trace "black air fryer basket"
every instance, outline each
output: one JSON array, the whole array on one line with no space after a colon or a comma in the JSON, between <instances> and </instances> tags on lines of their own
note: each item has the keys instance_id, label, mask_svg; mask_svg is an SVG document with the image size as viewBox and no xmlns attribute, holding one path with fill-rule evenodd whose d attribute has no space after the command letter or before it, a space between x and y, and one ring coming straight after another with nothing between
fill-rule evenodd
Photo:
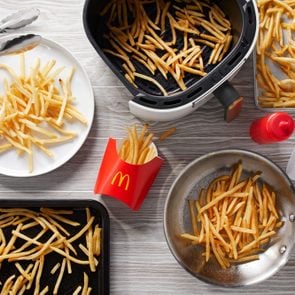
<instances>
[{"instance_id":1,"label":"black air fryer basket","mask_svg":"<svg viewBox=\"0 0 295 295\"><path fill-rule=\"evenodd\" d=\"M225 117L229 121L237 115L241 106L242 99L236 91L227 81L232 76L236 73L252 52L256 40L258 27L257 17L258 13L254 1L248 0L222 0L210 1L216 3L225 13L229 19L232 25L232 30L233 40L229 51L223 60L215 65L207 65L206 68L208 75L204 77L200 77L190 74L186 76L185 82L187 89L183 91L180 90L176 82L171 76L166 81L158 71L154 78L168 91L168 96L163 96L159 89L149 82L144 80L136 79L137 89L124 77L125 73L122 68L122 60L104 53L102 49L111 48L107 39L103 37L108 31L107 25L107 16L101 16L100 13L109 2L109 0L86 0L84 8L83 20L86 33L90 41L98 53L106 63L119 78L135 98L131 101L141 106L141 110L145 110L143 108L167 111L187 105L191 108L191 104L203 99L208 101L204 98L213 93L220 101L226 109ZM135 65L137 72L151 76L147 69L133 58L131 62ZM209 58L212 50L204 44L202 49L205 65ZM166 22L166 32L160 37L164 40L170 38L170 28L168 22ZM151 6L149 13L155 16L155 7ZM177 47L182 47L181 39L178 39Z\"/></svg>"}]
</instances>

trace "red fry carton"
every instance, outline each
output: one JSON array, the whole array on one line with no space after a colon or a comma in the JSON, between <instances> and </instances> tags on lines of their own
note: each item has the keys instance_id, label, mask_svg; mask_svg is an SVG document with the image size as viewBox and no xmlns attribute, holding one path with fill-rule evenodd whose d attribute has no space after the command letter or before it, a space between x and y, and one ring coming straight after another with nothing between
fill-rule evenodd
<instances>
[{"instance_id":1,"label":"red fry carton","mask_svg":"<svg viewBox=\"0 0 295 295\"><path fill-rule=\"evenodd\" d=\"M94 190L94 193L109 196L120 200L129 206L133 210L138 210L142 204L149 190L163 163L163 159L157 156L149 162L141 165L130 164L120 159L117 149L117 143L116 139L110 138L107 145L97 178Z\"/></svg>"}]
</instances>

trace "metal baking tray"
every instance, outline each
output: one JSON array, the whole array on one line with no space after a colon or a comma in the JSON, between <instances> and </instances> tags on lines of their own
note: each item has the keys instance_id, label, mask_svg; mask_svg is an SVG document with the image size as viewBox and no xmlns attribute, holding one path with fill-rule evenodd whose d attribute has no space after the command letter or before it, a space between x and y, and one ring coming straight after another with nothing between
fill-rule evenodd
<instances>
[{"instance_id":1,"label":"metal baking tray","mask_svg":"<svg viewBox=\"0 0 295 295\"><path fill-rule=\"evenodd\" d=\"M257 73L256 66L256 48L255 51L253 54L253 64L254 90L254 96L255 106L260 110L264 112L278 112L282 111L284 112L288 112L292 114L295 114L295 107L281 108L264 108L260 106L258 99L260 92L261 91L256 78ZM274 68L274 73L276 73L276 71Z\"/></svg>"},{"instance_id":2,"label":"metal baking tray","mask_svg":"<svg viewBox=\"0 0 295 295\"><path fill-rule=\"evenodd\" d=\"M259 103L258 98L261 92L261 90L257 81L256 77L257 73L256 64L257 64L256 59L256 46L255 49L253 53L253 62L254 82L254 98L256 107L262 111L267 112L275 112L286 111L290 113L295 114L295 107L277 108L265 108L261 107ZM284 77L284 75L280 69L274 64L270 62L268 64L271 70L277 77L282 78ZM288 18L284 21L288 22ZM285 35L285 33L283 30L283 34Z\"/></svg>"},{"instance_id":3,"label":"metal baking tray","mask_svg":"<svg viewBox=\"0 0 295 295\"><path fill-rule=\"evenodd\" d=\"M69 274L65 271L63 279L59 289L59 294L66 295L72 294L79 285L83 285L83 272L86 272L89 278L89 285L92 289L91 294L100 295L109 295L109 232L110 228L109 223L109 217L107 211L103 205L94 200L57 199L53 200L43 199L1 199L1 203L0 208L27 208L33 210L37 210L42 207L64 209L70 209L74 211L75 220L84 224L86 220L84 209L89 208L93 216L95 216L95 223L98 223L102 229L101 244L101 254L99 257L99 263L96 272L91 272L88 266L77 265L73 263L72 267L73 273ZM57 271L54 275L50 275L50 271L56 263L62 259L53 253L51 253L45 261L43 272L40 282L41 289L47 285L50 287L48 294L52 294L55 283L59 272ZM3 283L8 277L17 272L14 264L6 262L1 263L0 281ZM28 292L24 292L25 295L34 293L33 288ZM82 237L73 244L82 242ZM63 226L70 231L70 227L65 224Z\"/></svg>"}]
</instances>

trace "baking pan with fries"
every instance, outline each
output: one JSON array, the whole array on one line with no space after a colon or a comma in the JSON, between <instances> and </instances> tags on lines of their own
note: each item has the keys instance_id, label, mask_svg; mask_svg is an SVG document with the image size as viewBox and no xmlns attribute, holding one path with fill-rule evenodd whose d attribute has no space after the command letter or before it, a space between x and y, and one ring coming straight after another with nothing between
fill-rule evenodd
<instances>
[{"instance_id":1,"label":"baking pan with fries","mask_svg":"<svg viewBox=\"0 0 295 295\"><path fill-rule=\"evenodd\" d=\"M130 111L137 116L146 120L165 121L182 117L204 103L214 94L220 101L225 109L225 120L230 121L238 115L243 99L227 81L239 70L249 56L255 44L258 30L258 20L256 8L254 1L165 1L159 0L139 1L135 0L121 1L116 0L106 1L87 0L84 9L84 25L88 38L99 54L112 70L120 79L134 97L129 103Z\"/></svg>"},{"instance_id":2,"label":"baking pan with fries","mask_svg":"<svg viewBox=\"0 0 295 295\"><path fill-rule=\"evenodd\" d=\"M0 248L1 274L1 294L99 294L104 295L109 294L109 218L106 209L95 200L51 200L45 199L35 200L31 199L23 200L2 199L0 211L0 232L1 244Z\"/></svg>"}]
</instances>

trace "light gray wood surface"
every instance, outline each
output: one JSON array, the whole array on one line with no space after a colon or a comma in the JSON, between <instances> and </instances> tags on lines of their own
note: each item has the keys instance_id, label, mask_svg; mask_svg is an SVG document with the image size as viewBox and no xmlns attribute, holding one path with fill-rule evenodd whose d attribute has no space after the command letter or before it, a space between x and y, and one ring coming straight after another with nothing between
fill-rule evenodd
<instances>
[{"instance_id":1,"label":"light gray wood surface","mask_svg":"<svg viewBox=\"0 0 295 295\"><path fill-rule=\"evenodd\" d=\"M268 146L258 146L249 139L248 128L251 121L264 114L255 107L253 97L253 78L251 61L248 61L233 81L239 91L245 98L245 105L239 118L230 124L224 123L222 107L216 101L212 100L192 114L175 122L151 124L157 134L171 126L177 126L177 133L166 141L159 144L159 152L165 159L165 163L146 200L139 212L132 212L116 200L108 198L98 198L107 208L111 219L111 258L110 275L111 294L127 295L148 294L290 294L295 294L295 253L281 271L265 282L254 286L238 289L224 289L203 283L184 271L169 252L163 232L163 212L165 200L169 189L175 178L187 164L201 155L219 148L244 148L260 152L273 160L284 169L295 143L293 139L280 144ZM45 0L41 1L29 0L0 0L0 13L1 17L17 9L27 7L37 7L42 11L39 20L21 31L37 33L56 41L70 50L85 68L91 80L95 94L96 111L94 123L88 139L76 156L56 171L39 177L24 179L0 176L0 197L19 198L31 197L36 198L48 197L53 198L97 198L92 193L98 168L109 136L120 138L125 134L125 127L140 121L128 112L129 93L98 56L86 38L82 24L83 0Z\"/></svg>"}]
</instances>

